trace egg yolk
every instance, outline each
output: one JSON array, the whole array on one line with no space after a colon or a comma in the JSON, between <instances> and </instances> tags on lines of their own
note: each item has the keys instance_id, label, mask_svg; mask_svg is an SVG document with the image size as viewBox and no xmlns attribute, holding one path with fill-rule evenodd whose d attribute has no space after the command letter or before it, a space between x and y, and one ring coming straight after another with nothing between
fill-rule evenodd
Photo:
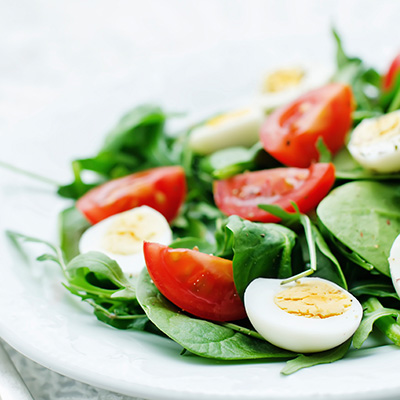
<instances>
[{"instance_id":1,"label":"egg yolk","mask_svg":"<svg viewBox=\"0 0 400 400\"><path fill-rule=\"evenodd\" d=\"M206 125L211 126L217 126L222 124L226 122L227 121L233 120L238 117L240 117L244 115L249 113L249 109L244 109L242 110L235 111L228 113L219 115L213 118L212 118L206 122Z\"/></svg>"},{"instance_id":2,"label":"egg yolk","mask_svg":"<svg viewBox=\"0 0 400 400\"><path fill-rule=\"evenodd\" d=\"M143 241L149 241L153 240L157 233L154 229L159 224L159 220L150 214L145 216L138 214L125 214L116 219L110 226L102 238L102 246L105 250L114 254L127 255L137 253L142 251Z\"/></svg>"},{"instance_id":3,"label":"egg yolk","mask_svg":"<svg viewBox=\"0 0 400 400\"><path fill-rule=\"evenodd\" d=\"M293 286L282 291L275 295L274 301L277 306L288 313L309 318L313 318L322 319L343 314L351 307L351 299L346 293L327 283L316 280L315 282L308 282L304 283L298 282Z\"/></svg>"},{"instance_id":4,"label":"egg yolk","mask_svg":"<svg viewBox=\"0 0 400 400\"><path fill-rule=\"evenodd\" d=\"M296 68L281 69L276 71L272 73L267 76L264 82L264 92L280 92L293 87L298 86L304 77L305 73L302 69Z\"/></svg>"},{"instance_id":5,"label":"egg yolk","mask_svg":"<svg viewBox=\"0 0 400 400\"><path fill-rule=\"evenodd\" d=\"M397 111L393 113L390 113L377 118L365 129L362 132L362 134L355 134L352 141L354 145L362 145L366 143L372 144L375 142L380 141L384 136L384 139L389 139L398 136L400 133L400 115Z\"/></svg>"}]
</instances>

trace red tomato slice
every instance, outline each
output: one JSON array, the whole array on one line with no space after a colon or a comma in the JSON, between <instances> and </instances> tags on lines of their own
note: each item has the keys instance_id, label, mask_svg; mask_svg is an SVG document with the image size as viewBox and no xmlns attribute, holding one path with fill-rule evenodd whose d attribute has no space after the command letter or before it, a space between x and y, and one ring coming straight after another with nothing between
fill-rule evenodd
<instances>
[{"instance_id":1,"label":"red tomato slice","mask_svg":"<svg viewBox=\"0 0 400 400\"><path fill-rule=\"evenodd\" d=\"M233 280L232 261L199 252L195 250L183 249L174 249L156 243L144 242L144 255L148 271L154 283L163 295L173 303L187 312L201 318L217 321L231 321L241 319L246 317L243 304L237 293Z\"/></svg>"},{"instance_id":2,"label":"red tomato slice","mask_svg":"<svg viewBox=\"0 0 400 400\"><path fill-rule=\"evenodd\" d=\"M252 221L269 222L279 222L279 218L258 208L258 204L275 204L287 211L294 211L291 202L295 202L302 213L307 213L316 207L329 191L335 180L335 170L333 164L329 163L314 164L309 168L280 168L244 173L228 179L214 182L214 199L219 209L227 215L236 215Z\"/></svg>"},{"instance_id":3,"label":"red tomato slice","mask_svg":"<svg viewBox=\"0 0 400 400\"><path fill-rule=\"evenodd\" d=\"M385 91L389 91L392 87L395 82L397 77L400 72L400 54L398 54L392 62L387 73L386 74L383 79L383 88Z\"/></svg>"},{"instance_id":4,"label":"red tomato slice","mask_svg":"<svg viewBox=\"0 0 400 400\"><path fill-rule=\"evenodd\" d=\"M261 129L260 136L261 141L266 151L283 164L293 167L308 167L319 159L319 154L316 147L316 143L319 137L323 138L324 143L331 152L335 153L344 146L345 138L351 126L352 120L351 115L353 107L352 93L349 86L338 83L333 83L305 94L296 100L274 111L266 120Z\"/></svg>"},{"instance_id":5,"label":"red tomato slice","mask_svg":"<svg viewBox=\"0 0 400 400\"><path fill-rule=\"evenodd\" d=\"M76 206L93 225L110 216L139 206L146 205L160 212L169 221L173 220L177 215L185 197L186 191L185 172L180 166L171 166L167 167L161 167L139 172L120 178L109 181L89 191L77 201Z\"/></svg>"}]
</instances>

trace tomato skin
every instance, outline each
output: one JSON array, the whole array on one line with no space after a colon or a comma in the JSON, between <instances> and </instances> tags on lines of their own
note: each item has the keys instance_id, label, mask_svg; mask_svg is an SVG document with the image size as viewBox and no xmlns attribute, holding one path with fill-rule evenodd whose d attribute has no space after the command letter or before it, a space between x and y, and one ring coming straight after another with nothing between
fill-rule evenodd
<instances>
[{"instance_id":1,"label":"tomato skin","mask_svg":"<svg viewBox=\"0 0 400 400\"><path fill-rule=\"evenodd\" d=\"M232 261L199 252L195 250L183 249L173 249L157 243L144 242L144 255L148 271L154 283L163 295L173 303L187 312L197 317L215 321L231 321L241 319L246 317L244 306L236 290L233 280Z\"/></svg>"},{"instance_id":2,"label":"tomato skin","mask_svg":"<svg viewBox=\"0 0 400 400\"><path fill-rule=\"evenodd\" d=\"M109 181L91 190L84 195L77 201L76 206L93 225L110 216L139 206L146 205L160 212L169 221L173 220L177 215L186 195L186 183L184 170L178 166L163 167L155 168L143 171Z\"/></svg>"},{"instance_id":3,"label":"tomato skin","mask_svg":"<svg viewBox=\"0 0 400 400\"><path fill-rule=\"evenodd\" d=\"M245 219L262 222L280 222L279 218L265 211L258 208L258 204L275 204L289 212L294 212L291 202L295 202L302 213L306 213L314 209L330 190L335 180L335 170L332 163L317 163L308 168L278 168L245 173L227 179L214 182L214 199L219 209L227 215L237 215Z\"/></svg>"},{"instance_id":4,"label":"tomato skin","mask_svg":"<svg viewBox=\"0 0 400 400\"><path fill-rule=\"evenodd\" d=\"M333 83L307 93L290 103L276 110L267 118L260 131L260 138L265 150L282 163L288 166L303 168L308 167L319 159L319 154L316 147L316 143L319 137L323 138L324 143L331 152L335 153L344 146L346 135L352 124L351 114L353 109L353 98L350 86L339 83Z\"/></svg>"},{"instance_id":5,"label":"tomato skin","mask_svg":"<svg viewBox=\"0 0 400 400\"><path fill-rule=\"evenodd\" d=\"M400 54L398 54L393 60L386 74L383 79L383 89L384 91L388 91L391 89L395 82L397 77L400 72Z\"/></svg>"}]
</instances>

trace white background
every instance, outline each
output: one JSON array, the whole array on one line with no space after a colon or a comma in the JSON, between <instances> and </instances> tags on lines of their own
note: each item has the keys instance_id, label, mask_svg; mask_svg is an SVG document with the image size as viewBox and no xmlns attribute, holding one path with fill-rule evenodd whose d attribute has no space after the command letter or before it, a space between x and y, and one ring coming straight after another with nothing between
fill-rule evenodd
<instances>
[{"instance_id":1,"label":"white background","mask_svg":"<svg viewBox=\"0 0 400 400\"><path fill-rule=\"evenodd\" d=\"M161 0L157 1L99 0L0 0L0 158L10 162L18 160L19 165L49 175L62 174L67 167L66 161L71 155L62 153L63 144L68 142L68 132L63 131L63 121L73 115L78 117L75 126L78 131L83 125L81 149L77 143L76 154L86 155L92 140L97 143L116 118L133 104L145 100L160 101L172 110L187 110L191 112L220 104L234 103L256 91L266 69L298 61L332 63L334 58L334 44L330 30L333 25L340 33L348 53L360 56L382 71L400 49L400 2L387 0L339 1L279 1L233 0L195 1ZM57 399L119 399L123 397L77 384L41 368L12 351L13 358L38 399L52 398L57 391ZM48 155L43 168L53 167L51 171L44 171L35 160L35 146L47 146L40 138L41 130L52 130L52 141L60 143L60 151ZM108 112L97 116L91 107L96 102L109 103ZM18 137L30 127L35 134L22 147Z\"/></svg>"}]
</instances>

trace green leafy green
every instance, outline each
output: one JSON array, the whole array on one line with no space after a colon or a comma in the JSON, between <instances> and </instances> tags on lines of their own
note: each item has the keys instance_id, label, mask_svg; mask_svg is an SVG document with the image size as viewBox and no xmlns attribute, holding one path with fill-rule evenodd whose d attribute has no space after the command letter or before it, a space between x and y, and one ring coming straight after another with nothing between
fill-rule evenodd
<instances>
[{"instance_id":1,"label":"green leafy green","mask_svg":"<svg viewBox=\"0 0 400 400\"><path fill-rule=\"evenodd\" d=\"M341 243L384 275L390 276L388 259L391 246L400 231L400 186L395 184L366 181L358 181L345 184L333 190L319 205L317 209L318 218L326 230Z\"/></svg>"},{"instance_id":2,"label":"green leafy green","mask_svg":"<svg viewBox=\"0 0 400 400\"><path fill-rule=\"evenodd\" d=\"M282 369L281 373L284 375L289 375L301 369L310 367L322 364L331 363L339 360L343 358L347 353L351 344L351 338L339 346L333 349L322 352L309 355L300 355L296 358L287 362L286 366Z\"/></svg>"},{"instance_id":3,"label":"green leafy green","mask_svg":"<svg viewBox=\"0 0 400 400\"><path fill-rule=\"evenodd\" d=\"M188 316L162 296L152 282L146 270L143 270L139 277L137 289L138 299L148 318L164 333L191 353L204 357L222 360L276 359L287 359L293 357L293 353L276 347L263 340L239 332L227 327L208 321Z\"/></svg>"},{"instance_id":4,"label":"green leafy green","mask_svg":"<svg viewBox=\"0 0 400 400\"><path fill-rule=\"evenodd\" d=\"M359 327L353 337L353 343L355 348L360 348L371 332L374 324L392 341L397 345L400 345L400 323L398 322L400 319L400 311L395 309L384 308L377 299L372 297L363 303L363 307L366 308L363 319Z\"/></svg>"},{"instance_id":5,"label":"green leafy green","mask_svg":"<svg viewBox=\"0 0 400 400\"><path fill-rule=\"evenodd\" d=\"M396 299L400 300L398 296L393 287L392 283L382 283L380 282L376 283L375 280L372 282L368 281L364 282L360 282L355 286L351 288L351 291L354 296L359 297L363 295L367 295L377 297L387 298L387 297Z\"/></svg>"},{"instance_id":6,"label":"green leafy green","mask_svg":"<svg viewBox=\"0 0 400 400\"><path fill-rule=\"evenodd\" d=\"M259 205L260 208L280 218L282 224L291 227L302 225L304 229L304 235L299 236L303 251L303 260L310 265L310 270L305 271L298 276L306 276L312 273L316 276L329 280L339 285L344 288L347 288L346 280L341 267L337 259L330 249L323 236L315 225L311 221L309 217L299 212L297 206L293 203L296 213L290 213L275 205ZM290 279L292 280L298 277L296 276Z\"/></svg>"},{"instance_id":7,"label":"green leafy green","mask_svg":"<svg viewBox=\"0 0 400 400\"><path fill-rule=\"evenodd\" d=\"M350 154L346 147L341 150L337 153L333 159L333 163L335 166L335 178L342 180L389 180L400 179L400 173L378 173L364 169L361 165L358 164Z\"/></svg>"},{"instance_id":8,"label":"green leafy green","mask_svg":"<svg viewBox=\"0 0 400 400\"><path fill-rule=\"evenodd\" d=\"M79 254L79 241L84 231L91 226L90 224L82 214L76 207L71 207L62 211L59 215L59 226L60 246L64 253L67 260L68 261Z\"/></svg>"},{"instance_id":9,"label":"green leafy green","mask_svg":"<svg viewBox=\"0 0 400 400\"><path fill-rule=\"evenodd\" d=\"M336 41L337 49L336 55L337 65L337 71L334 77L334 81L342 82L351 85L355 99L357 110L368 111L381 111L381 108L378 103L379 99L379 92L381 85L381 75L375 70L366 66L360 58L347 56L344 51L341 40L337 32L333 30L334 37Z\"/></svg>"},{"instance_id":10,"label":"green leafy green","mask_svg":"<svg viewBox=\"0 0 400 400\"><path fill-rule=\"evenodd\" d=\"M15 232L7 231L7 235L16 243L20 241L39 243L48 247L53 253L46 253L38 257L38 261L53 261L60 266L66 280L65 287L73 294L79 297L93 307L94 313L98 319L112 326L122 329L145 329L157 332L148 321L136 298L135 280L126 278L117 263L101 253L91 252L77 256L67 263L61 248L41 239L31 237Z\"/></svg>"},{"instance_id":11,"label":"green leafy green","mask_svg":"<svg viewBox=\"0 0 400 400\"><path fill-rule=\"evenodd\" d=\"M278 224L268 224L251 222L240 218L236 216L232 216L227 219L226 223L222 228L226 236L224 248L228 247L228 242L231 246L233 254L233 272L235 284L239 295L243 298L244 292L251 281L259 277L272 278L286 278L301 270L303 266L299 248L295 249L297 236L293 231ZM226 254L226 249L221 252Z\"/></svg>"},{"instance_id":12,"label":"green leafy green","mask_svg":"<svg viewBox=\"0 0 400 400\"><path fill-rule=\"evenodd\" d=\"M78 198L95 185L83 182L82 172L86 170L93 171L99 175L99 182L105 179L111 179L123 176L130 173L158 166L176 164L179 160L172 160L169 139L164 133L164 124L166 120L166 115L158 106L150 105L141 105L133 109L123 116L114 128L108 134L103 145L98 154L90 158L75 160L72 164L75 179L73 183L60 187L58 193L65 197Z\"/></svg>"}]
</instances>

